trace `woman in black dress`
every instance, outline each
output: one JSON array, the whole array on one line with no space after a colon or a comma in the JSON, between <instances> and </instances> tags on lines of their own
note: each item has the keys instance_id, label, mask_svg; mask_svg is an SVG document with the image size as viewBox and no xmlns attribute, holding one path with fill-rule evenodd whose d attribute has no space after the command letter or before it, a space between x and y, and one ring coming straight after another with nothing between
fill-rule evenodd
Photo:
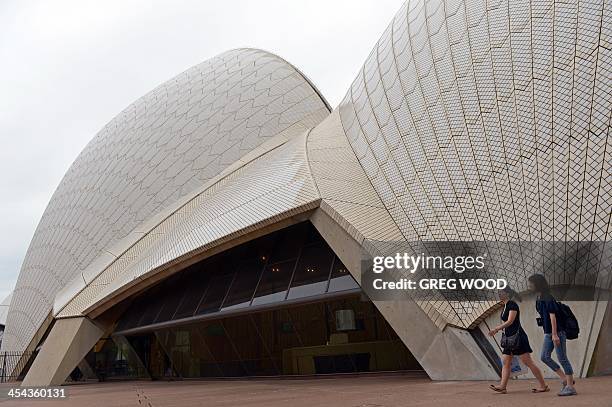
<instances>
[{"instance_id":1,"label":"woman in black dress","mask_svg":"<svg viewBox=\"0 0 612 407\"><path fill-rule=\"evenodd\" d=\"M532 352L527 335L523 329L520 322L520 310L518 304L512 299L515 298L520 301L520 296L508 286L499 292L500 299L504 306L501 316L502 323L490 331L488 335L493 336L500 331L504 330L504 335L507 340L502 349L502 363L503 361L501 380L499 385L490 385L491 389L497 392L506 393L506 388L511 372L511 365L513 356L518 356L523 363L528 367L539 382L539 387L531 389L535 393L550 391L545 382L542 373L530 356Z\"/></svg>"}]
</instances>

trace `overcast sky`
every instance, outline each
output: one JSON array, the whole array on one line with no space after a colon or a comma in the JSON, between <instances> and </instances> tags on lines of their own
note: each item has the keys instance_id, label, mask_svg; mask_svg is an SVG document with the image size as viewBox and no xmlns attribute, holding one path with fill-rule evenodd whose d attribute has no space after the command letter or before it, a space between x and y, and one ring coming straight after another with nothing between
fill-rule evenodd
<instances>
[{"instance_id":1,"label":"overcast sky","mask_svg":"<svg viewBox=\"0 0 612 407\"><path fill-rule=\"evenodd\" d=\"M12 290L34 230L51 196L67 169L85 145L102 126L133 101L161 83L190 67L229 49L241 47L256 47L274 52L295 65L312 80L334 108L338 104L373 46L401 4L402 0L367 0L339 1L333 0L175 1L133 0L75 1L53 0L0 0L0 238L0 301Z\"/></svg>"}]
</instances>

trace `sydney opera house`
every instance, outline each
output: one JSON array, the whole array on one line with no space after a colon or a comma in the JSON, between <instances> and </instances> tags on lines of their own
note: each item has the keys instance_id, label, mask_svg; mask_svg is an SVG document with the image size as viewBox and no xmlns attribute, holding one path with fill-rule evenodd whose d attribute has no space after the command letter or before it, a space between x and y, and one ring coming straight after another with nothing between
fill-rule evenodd
<instances>
[{"instance_id":1,"label":"sydney opera house","mask_svg":"<svg viewBox=\"0 0 612 407\"><path fill-rule=\"evenodd\" d=\"M0 350L22 353L22 360L13 367L27 386L56 384L81 377L104 379L269 376L420 370L433 379L494 379L499 375L499 339L485 335L499 319L499 305L492 301L454 301L433 292L431 299L375 300L360 287L363 261L376 254L378 242L492 242L507 249L498 255L498 272L506 270L516 289L525 291L521 278L542 269L542 262L521 253L521 242L560 242L566 255L539 253L609 287L612 198L612 26L611 1L559 1L409 0L402 6L379 39L338 107L332 108L305 74L280 57L258 49L235 49L219 55L181 73L135 101L100 130L72 164L48 204L29 247L10 304ZM612 373L612 303L605 295L571 304L581 324L580 339L569 343L569 354L580 377ZM600 255L582 256L571 248L578 242L596 242ZM523 321L536 320L532 297L524 295ZM535 324L523 323L535 344L543 336Z\"/></svg>"}]
</instances>

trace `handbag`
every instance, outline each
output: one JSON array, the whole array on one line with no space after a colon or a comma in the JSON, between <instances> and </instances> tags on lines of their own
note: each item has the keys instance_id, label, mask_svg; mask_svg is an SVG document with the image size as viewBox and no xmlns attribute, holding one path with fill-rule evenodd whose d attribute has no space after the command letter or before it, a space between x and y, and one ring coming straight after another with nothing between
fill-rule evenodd
<instances>
[{"instance_id":1,"label":"handbag","mask_svg":"<svg viewBox=\"0 0 612 407\"><path fill-rule=\"evenodd\" d=\"M520 345L520 328L514 335L508 336L503 331L501 341L501 347L505 349L505 350L512 351L518 349Z\"/></svg>"},{"instance_id":2,"label":"handbag","mask_svg":"<svg viewBox=\"0 0 612 407\"><path fill-rule=\"evenodd\" d=\"M520 327L515 334L508 336L505 332L505 328L502 336L500 344L502 348L509 351L513 351L519 348L520 344ZM505 305L503 310L502 314L505 313Z\"/></svg>"}]
</instances>

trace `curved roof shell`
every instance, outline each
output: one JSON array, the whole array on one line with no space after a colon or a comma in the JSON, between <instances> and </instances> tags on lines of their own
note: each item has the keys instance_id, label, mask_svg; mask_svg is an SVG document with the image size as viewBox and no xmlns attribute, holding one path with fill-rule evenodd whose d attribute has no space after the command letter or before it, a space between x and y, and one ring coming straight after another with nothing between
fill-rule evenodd
<instances>
[{"instance_id":1,"label":"curved roof shell","mask_svg":"<svg viewBox=\"0 0 612 407\"><path fill-rule=\"evenodd\" d=\"M611 240L610 215L612 211L612 166L610 128L612 105L610 74L612 70L610 3L602 0L563 4L525 0L498 2L479 0L428 1L409 0L404 4L373 49L339 107L342 124L354 153L406 242L431 241L468 241L511 242L499 253L501 272L517 290L524 289L526 276L540 271L541 263L517 257L519 241L607 241ZM441 312L450 323L470 327L487 309L480 304L455 304L441 302Z\"/></svg>"},{"instance_id":2,"label":"curved roof shell","mask_svg":"<svg viewBox=\"0 0 612 407\"><path fill-rule=\"evenodd\" d=\"M23 348L52 307L54 317L95 316L141 282L152 281L186 257L217 247L221 243L319 206L366 248L375 241L460 241L509 242L496 255L504 273L518 290L527 275L538 270L535 260L522 263L517 274L517 241L610 241L612 208L610 126L612 111L609 78L612 67L609 29L604 24L610 11L602 0L558 6L522 0L505 4L471 0L421 2L410 0L403 5L374 48L338 109L332 113L317 91L297 70L278 57L256 50L233 50L187 71L140 99L103 129L74 164L47 209L25 261L11 309L21 326L9 323L11 343ZM490 310L491 301L451 303L432 290L432 299L419 304L435 324L471 327Z\"/></svg>"},{"instance_id":3,"label":"curved roof shell","mask_svg":"<svg viewBox=\"0 0 612 407\"><path fill-rule=\"evenodd\" d=\"M0 325L5 326L9 308L12 296L12 293L5 298L4 298L0 304Z\"/></svg>"},{"instance_id":4,"label":"curved roof shell","mask_svg":"<svg viewBox=\"0 0 612 407\"><path fill-rule=\"evenodd\" d=\"M21 350L26 348L51 311L56 294L75 278L90 282L86 270L96 263L106 263L119 255L116 245L123 244L136 228L220 174L223 170L278 134L297 124L305 128L314 126L329 114L329 107L311 83L294 67L282 59L264 51L252 49L239 49L224 53L191 68L140 98L107 124L89 143L69 169L51 199L36 230L22 266L11 304L2 349Z\"/></svg>"}]
</instances>

